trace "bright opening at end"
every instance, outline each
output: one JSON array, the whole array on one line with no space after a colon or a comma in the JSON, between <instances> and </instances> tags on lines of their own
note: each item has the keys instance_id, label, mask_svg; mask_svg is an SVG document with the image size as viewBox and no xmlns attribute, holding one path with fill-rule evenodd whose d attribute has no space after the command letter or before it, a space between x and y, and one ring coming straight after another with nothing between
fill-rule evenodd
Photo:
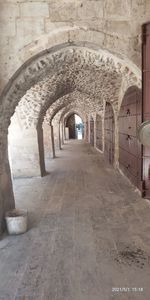
<instances>
[{"instance_id":1,"label":"bright opening at end","mask_svg":"<svg viewBox=\"0 0 150 300\"><path fill-rule=\"evenodd\" d=\"M83 136L83 124L82 120L79 116L75 114L75 119L76 133L76 137L78 140L82 140Z\"/></svg>"}]
</instances>

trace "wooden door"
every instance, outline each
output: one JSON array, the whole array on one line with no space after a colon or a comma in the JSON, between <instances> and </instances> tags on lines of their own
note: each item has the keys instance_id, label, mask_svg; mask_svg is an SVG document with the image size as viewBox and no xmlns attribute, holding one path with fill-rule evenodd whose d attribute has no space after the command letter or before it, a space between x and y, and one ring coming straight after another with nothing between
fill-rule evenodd
<instances>
[{"instance_id":1,"label":"wooden door","mask_svg":"<svg viewBox=\"0 0 150 300\"><path fill-rule=\"evenodd\" d=\"M76 129L75 120L75 116L73 113L72 115L68 117L66 124L66 127L70 128L69 129L69 139L75 139L76 137Z\"/></svg>"},{"instance_id":2,"label":"wooden door","mask_svg":"<svg viewBox=\"0 0 150 300\"><path fill-rule=\"evenodd\" d=\"M94 148L94 120L92 116L90 119L90 143Z\"/></svg>"},{"instance_id":3,"label":"wooden door","mask_svg":"<svg viewBox=\"0 0 150 300\"><path fill-rule=\"evenodd\" d=\"M142 122L147 121L145 120L150 120L150 22L148 23L143 25L142 30ZM143 160L142 169L143 189L143 197L149 198L150 200L150 147L144 147L143 145Z\"/></svg>"},{"instance_id":4,"label":"wooden door","mask_svg":"<svg viewBox=\"0 0 150 300\"><path fill-rule=\"evenodd\" d=\"M86 119L86 140L88 143L89 135L88 123L88 119Z\"/></svg>"},{"instance_id":5,"label":"wooden door","mask_svg":"<svg viewBox=\"0 0 150 300\"><path fill-rule=\"evenodd\" d=\"M110 103L106 103L105 112L104 128L105 140L105 148L104 152L106 157L110 164L113 164L114 160L114 148L115 143L114 128L114 115L112 107Z\"/></svg>"},{"instance_id":6,"label":"wooden door","mask_svg":"<svg viewBox=\"0 0 150 300\"><path fill-rule=\"evenodd\" d=\"M120 168L123 172L130 180L135 186L141 189L141 160L142 156L141 151L141 145L138 139L138 129L141 123L142 115L142 98L141 91L136 87L129 88L124 97L122 103L119 116L119 164Z\"/></svg>"},{"instance_id":7,"label":"wooden door","mask_svg":"<svg viewBox=\"0 0 150 300\"><path fill-rule=\"evenodd\" d=\"M100 115L96 115L96 147L100 150L102 151L103 150L102 141L102 119Z\"/></svg>"}]
</instances>

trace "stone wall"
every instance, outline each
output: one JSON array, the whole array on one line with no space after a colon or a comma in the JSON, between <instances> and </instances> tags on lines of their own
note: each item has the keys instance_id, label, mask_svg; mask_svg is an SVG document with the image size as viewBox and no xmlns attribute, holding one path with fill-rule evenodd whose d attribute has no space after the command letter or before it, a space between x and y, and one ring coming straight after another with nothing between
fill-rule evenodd
<instances>
[{"instance_id":1,"label":"stone wall","mask_svg":"<svg viewBox=\"0 0 150 300\"><path fill-rule=\"evenodd\" d=\"M126 57L139 66L141 65L140 58L140 49L141 23L149 21L150 11L150 0L128 0L124 1L118 0L75 0L43 0L26 1L22 0L0 0L0 19L1 35L0 39L1 55L0 59L1 69L1 80L0 89L2 89L17 69L29 58L43 50L62 43L76 41L74 42L87 41L96 44L102 49L106 49L122 57Z\"/></svg>"},{"instance_id":2,"label":"stone wall","mask_svg":"<svg viewBox=\"0 0 150 300\"><path fill-rule=\"evenodd\" d=\"M41 140L41 136L39 134L39 139L36 128L32 127L26 129L21 122L16 112L11 120L11 124L9 127L8 143L9 155L10 162L12 175L14 177L24 177L41 176L43 173L43 166L41 162L40 161L40 154L42 158L42 150L43 149L39 150L39 144Z\"/></svg>"},{"instance_id":3,"label":"stone wall","mask_svg":"<svg viewBox=\"0 0 150 300\"><path fill-rule=\"evenodd\" d=\"M1 71L0 78L0 91L4 90L0 102L0 212L0 222L2 222L5 211L14 206L14 202L9 167L7 151L7 130L10 123L10 119L16 110L23 125L27 134L22 144L19 146L22 136L22 130L18 131L19 139L15 136L15 142L19 150L17 154L14 146L14 154L22 155L22 146L25 142L26 159L30 168L30 157L35 153L34 161L38 162L37 166L42 176L45 172L42 123L49 109L49 120L54 126L49 128L54 130L55 144L59 146L59 122L63 123L67 115L71 112L79 112L85 118L100 112L104 120L106 100L111 103L114 111L116 125L118 113L125 91L132 85L141 87L141 24L150 19L150 0L128 0L124 1L118 0L56 0L27 1L21 0L0 0L0 22L1 30L0 45L1 49L0 56ZM48 158L49 150L48 131L43 133L46 146L45 154ZM115 158L116 164L118 159L117 126L115 128ZM22 166L26 161L22 160ZM39 171L35 170L38 176Z\"/></svg>"}]
</instances>

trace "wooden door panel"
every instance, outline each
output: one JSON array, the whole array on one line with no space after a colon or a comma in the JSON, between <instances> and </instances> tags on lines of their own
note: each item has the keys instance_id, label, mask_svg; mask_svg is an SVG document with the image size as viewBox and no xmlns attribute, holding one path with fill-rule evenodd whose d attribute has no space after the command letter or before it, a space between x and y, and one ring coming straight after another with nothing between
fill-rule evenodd
<instances>
[{"instance_id":1,"label":"wooden door panel","mask_svg":"<svg viewBox=\"0 0 150 300\"><path fill-rule=\"evenodd\" d=\"M139 145L138 147L137 142L137 138L132 136L131 138L131 136L120 133L119 134L119 147L125 151L126 151L134 155L139 156L141 155L141 151L140 150L141 146Z\"/></svg>"},{"instance_id":2,"label":"wooden door panel","mask_svg":"<svg viewBox=\"0 0 150 300\"><path fill-rule=\"evenodd\" d=\"M75 139L76 138L76 134L75 121L75 115L74 114L70 116L69 117L67 120L66 125L69 129L69 139Z\"/></svg>"},{"instance_id":3,"label":"wooden door panel","mask_svg":"<svg viewBox=\"0 0 150 300\"><path fill-rule=\"evenodd\" d=\"M124 117L119 116L119 124L120 132L123 134L127 134L132 136L136 136L137 132L137 127L135 126L137 121L137 116L133 115L135 116L130 115L132 116L125 116L127 117L122 116Z\"/></svg>"},{"instance_id":4,"label":"wooden door panel","mask_svg":"<svg viewBox=\"0 0 150 300\"><path fill-rule=\"evenodd\" d=\"M100 150L102 150L103 146L102 145L102 120L101 116L97 115L96 118L96 147Z\"/></svg>"},{"instance_id":5,"label":"wooden door panel","mask_svg":"<svg viewBox=\"0 0 150 300\"><path fill-rule=\"evenodd\" d=\"M94 148L94 120L92 120L94 119L90 120L90 143Z\"/></svg>"},{"instance_id":6,"label":"wooden door panel","mask_svg":"<svg viewBox=\"0 0 150 300\"><path fill-rule=\"evenodd\" d=\"M104 126L105 140L105 148L104 152L106 157L110 164L113 164L114 160L114 150L115 146L114 145L115 141L114 134L114 116L112 107L110 103L106 103L105 114Z\"/></svg>"},{"instance_id":7,"label":"wooden door panel","mask_svg":"<svg viewBox=\"0 0 150 300\"><path fill-rule=\"evenodd\" d=\"M119 163L120 167L123 172L130 180L130 181L140 189L141 187L141 146L138 141L137 135L138 131L138 128L141 123L142 111L142 101L141 92L135 87L131 87L133 88L129 88L124 97L122 103L119 116Z\"/></svg>"},{"instance_id":8,"label":"wooden door panel","mask_svg":"<svg viewBox=\"0 0 150 300\"><path fill-rule=\"evenodd\" d=\"M86 139L88 143L88 121L86 121Z\"/></svg>"},{"instance_id":9,"label":"wooden door panel","mask_svg":"<svg viewBox=\"0 0 150 300\"><path fill-rule=\"evenodd\" d=\"M150 22L148 23L143 25L142 30L142 88L143 92L142 115L142 121L150 120ZM143 166L142 170L143 188L143 196L150 199L150 147L144 147L143 145L143 161L142 159Z\"/></svg>"}]
</instances>

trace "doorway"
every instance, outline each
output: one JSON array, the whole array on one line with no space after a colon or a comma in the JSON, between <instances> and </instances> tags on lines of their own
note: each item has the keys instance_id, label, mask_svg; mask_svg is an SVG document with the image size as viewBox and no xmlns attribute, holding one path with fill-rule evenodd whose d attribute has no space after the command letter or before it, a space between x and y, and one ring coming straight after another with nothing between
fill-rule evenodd
<instances>
[{"instance_id":1,"label":"doorway","mask_svg":"<svg viewBox=\"0 0 150 300\"><path fill-rule=\"evenodd\" d=\"M111 165L114 161L114 152L115 138L114 133L115 129L114 122L114 115L112 105L110 103L106 102L105 113L104 124L105 142L105 150L104 152L105 156Z\"/></svg>"},{"instance_id":2,"label":"doorway","mask_svg":"<svg viewBox=\"0 0 150 300\"><path fill-rule=\"evenodd\" d=\"M80 116L76 114L71 114L73 115L69 116L66 122L66 126L68 129L69 135L69 139L74 139L81 140L83 139L84 131L84 127L83 122Z\"/></svg>"},{"instance_id":3,"label":"doorway","mask_svg":"<svg viewBox=\"0 0 150 300\"><path fill-rule=\"evenodd\" d=\"M94 148L94 120L92 116L90 118L90 143Z\"/></svg>"},{"instance_id":4,"label":"doorway","mask_svg":"<svg viewBox=\"0 0 150 300\"><path fill-rule=\"evenodd\" d=\"M150 21L142 26L142 94L142 122L149 120L150 120ZM150 147L147 147L143 146L142 148L143 152L142 171L142 196L146 198L150 199Z\"/></svg>"},{"instance_id":5,"label":"doorway","mask_svg":"<svg viewBox=\"0 0 150 300\"><path fill-rule=\"evenodd\" d=\"M103 150L102 139L102 120L101 116L97 114L96 117L96 147L100 150L102 151Z\"/></svg>"},{"instance_id":6,"label":"doorway","mask_svg":"<svg viewBox=\"0 0 150 300\"><path fill-rule=\"evenodd\" d=\"M141 189L141 159L142 155L140 142L138 140L137 134L140 123L141 125L142 109L142 98L141 91L136 87L132 87L127 90L124 96L121 107L119 115L119 164L120 168L123 172L130 180L135 186Z\"/></svg>"}]
</instances>

